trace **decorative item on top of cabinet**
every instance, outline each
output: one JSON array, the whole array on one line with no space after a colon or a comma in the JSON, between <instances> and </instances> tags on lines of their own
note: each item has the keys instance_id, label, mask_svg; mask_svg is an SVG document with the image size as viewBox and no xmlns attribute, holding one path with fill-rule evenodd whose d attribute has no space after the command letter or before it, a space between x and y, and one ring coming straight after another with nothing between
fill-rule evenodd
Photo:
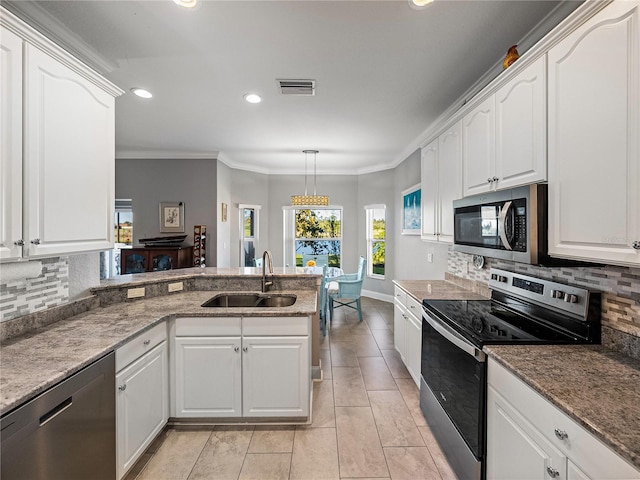
<instances>
[{"instance_id":1,"label":"decorative item on top of cabinet","mask_svg":"<svg viewBox=\"0 0 640 480\"><path fill-rule=\"evenodd\" d=\"M206 267L206 225L194 225L194 235L193 258L193 266L199 266L203 268Z\"/></svg>"},{"instance_id":2,"label":"decorative item on top of cabinet","mask_svg":"<svg viewBox=\"0 0 640 480\"><path fill-rule=\"evenodd\" d=\"M453 200L460 198L462 194L461 169L462 155L462 139L461 122L459 121L443 132L438 138L422 149L422 163L421 168L422 184L422 220L421 239L452 243L453 239Z\"/></svg>"},{"instance_id":3,"label":"decorative item on top of cabinet","mask_svg":"<svg viewBox=\"0 0 640 480\"><path fill-rule=\"evenodd\" d=\"M3 73L0 86L2 117L0 133L3 150L0 166L2 170L0 208L4 220L0 228L0 261L10 261L25 258L40 258L113 248L113 219L115 164L115 98L124 92L100 76L0 6L0 46ZM60 185L73 185L65 189Z\"/></svg>"},{"instance_id":4,"label":"decorative item on top of cabinet","mask_svg":"<svg viewBox=\"0 0 640 480\"><path fill-rule=\"evenodd\" d=\"M514 45L509 48L507 53L503 62L503 68L506 69L514 63L519 57L519 53L517 50L517 45Z\"/></svg>"},{"instance_id":5,"label":"decorative item on top of cabinet","mask_svg":"<svg viewBox=\"0 0 640 480\"><path fill-rule=\"evenodd\" d=\"M549 81L548 107L549 111L549 225L549 252L552 256L621 265L639 266L640 260L640 2L636 1L616 1L608 5L548 51Z\"/></svg>"}]
</instances>

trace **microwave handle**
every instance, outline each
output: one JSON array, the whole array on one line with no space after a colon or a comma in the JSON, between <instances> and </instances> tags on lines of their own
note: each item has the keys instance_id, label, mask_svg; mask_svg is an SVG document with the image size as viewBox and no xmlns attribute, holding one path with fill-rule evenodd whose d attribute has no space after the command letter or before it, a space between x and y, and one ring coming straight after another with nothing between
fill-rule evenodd
<instances>
[{"instance_id":1,"label":"microwave handle","mask_svg":"<svg viewBox=\"0 0 640 480\"><path fill-rule=\"evenodd\" d=\"M498 222L498 227L499 235L501 239L503 245L506 250L512 250L512 246L509 239L507 237L506 230L506 226L507 216L512 206L512 201L507 201L502 207Z\"/></svg>"}]
</instances>

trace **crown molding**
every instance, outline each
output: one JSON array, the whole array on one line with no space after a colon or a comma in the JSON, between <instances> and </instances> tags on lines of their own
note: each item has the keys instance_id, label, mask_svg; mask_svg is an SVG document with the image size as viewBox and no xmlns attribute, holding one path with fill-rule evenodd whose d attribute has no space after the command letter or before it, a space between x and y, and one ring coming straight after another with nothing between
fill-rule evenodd
<instances>
[{"instance_id":1,"label":"crown molding","mask_svg":"<svg viewBox=\"0 0 640 480\"><path fill-rule=\"evenodd\" d=\"M219 159L220 152L216 151L206 152L188 152L172 151L150 150L116 150L116 159L129 159L133 160L142 159L148 160L149 159L155 160L160 159L170 159L181 160L194 159L217 160Z\"/></svg>"}]
</instances>

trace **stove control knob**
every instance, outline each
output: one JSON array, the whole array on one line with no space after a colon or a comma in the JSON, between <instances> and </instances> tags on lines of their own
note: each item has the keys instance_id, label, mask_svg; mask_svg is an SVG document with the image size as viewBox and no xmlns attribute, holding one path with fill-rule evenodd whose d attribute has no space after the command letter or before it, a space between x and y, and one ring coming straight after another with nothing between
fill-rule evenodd
<instances>
[{"instance_id":1,"label":"stove control knob","mask_svg":"<svg viewBox=\"0 0 640 480\"><path fill-rule=\"evenodd\" d=\"M498 281L504 283L506 283L508 279L506 278L508 277L502 276L498 276Z\"/></svg>"},{"instance_id":2,"label":"stove control knob","mask_svg":"<svg viewBox=\"0 0 640 480\"><path fill-rule=\"evenodd\" d=\"M553 298L563 299L565 297L565 293L559 290L551 290L550 292L550 296Z\"/></svg>"},{"instance_id":3,"label":"stove control knob","mask_svg":"<svg viewBox=\"0 0 640 480\"><path fill-rule=\"evenodd\" d=\"M564 301L570 303L577 303L578 301L578 296L572 294L568 294L568 293L564 295Z\"/></svg>"},{"instance_id":4,"label":"stove control knob","mask_svg":"<svg viewBox=\"0 0 640 480\"><path fill-rule=\"evenodd\" d=\"M498 275L494 273L492 275L491 273L491 278L492 280L496 280L498 279Z\"/></svg>"}]
</instances>

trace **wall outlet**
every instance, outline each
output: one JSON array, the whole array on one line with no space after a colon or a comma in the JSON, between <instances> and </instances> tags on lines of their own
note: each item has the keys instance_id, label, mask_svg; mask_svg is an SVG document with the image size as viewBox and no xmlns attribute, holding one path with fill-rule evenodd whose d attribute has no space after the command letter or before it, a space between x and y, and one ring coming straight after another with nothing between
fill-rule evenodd
<instances>
[{"instance_id":1,"label":"wall outlet","mask_svg":"<svg viewBox=\"0 0 640 480\"><path fill-rule=\"evenodd\" d=\"M433 253L428 253L427 257L427 261L430 263L434 262L433 261Z\"/></svg>"},{"instance_id":2,"label":"wall outlet","mask_svg":"<svg viewBox=\"0 0 640 480\"><path fill-rule=\"evenodd\" d=\"M183 282L177 282L173 283L169 283L168 286L168 292L173 292L182 291L183 289Z\"/></svg>"},{"instance_id":3,"label":"wall outlet","mask_svg":"<svg viewBox=\"0 0 640 480\"><path fill-rule=\"evenodd\" d=\"M127 294L127 298L131 299L132 298L140 298L145 296L145 289L144 287L140 287L138 288L132 288L128 289Z\"/></svg>"}]
</instances>

